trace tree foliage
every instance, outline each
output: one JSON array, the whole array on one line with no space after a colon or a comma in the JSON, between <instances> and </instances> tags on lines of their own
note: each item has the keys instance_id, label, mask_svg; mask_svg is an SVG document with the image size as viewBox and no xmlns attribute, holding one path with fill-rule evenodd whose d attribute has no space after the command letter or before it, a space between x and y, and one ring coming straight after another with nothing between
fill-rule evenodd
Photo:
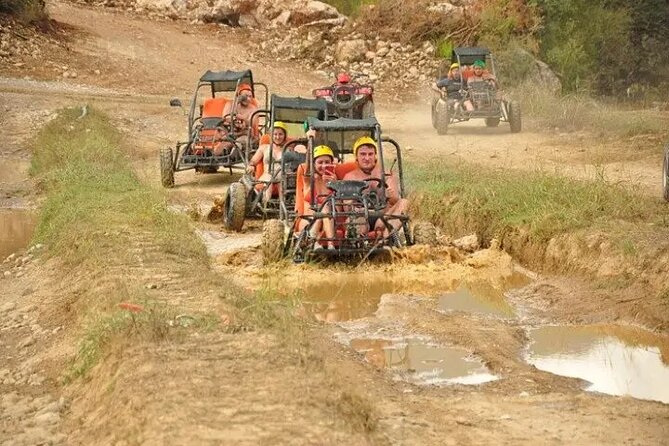
<instances>
[{"instance_id":1,"label":"tree foliage","mask_svg":"<svg viewBox=\"0 0 669 446\"><path fill-rule=\"evenodd\" d=\"M636 1L620 0L529 0L539 8L542 15L543 27L539 35L541 57L561 75L566 91L588 90L601 94L618 94L630 85L636 83L657 85L669 81L669 34L669 3L665 0L640 0Z\"/></svg>"}]
</instances>

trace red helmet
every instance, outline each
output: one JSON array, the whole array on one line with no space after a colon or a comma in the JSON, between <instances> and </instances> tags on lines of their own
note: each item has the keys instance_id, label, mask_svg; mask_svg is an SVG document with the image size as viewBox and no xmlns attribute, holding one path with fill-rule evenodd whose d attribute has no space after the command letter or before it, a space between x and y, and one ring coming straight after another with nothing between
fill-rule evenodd
<instances>
[{"instance_id":1,"label":"red helmet","mask_svg":"<svg viewBox=\"0 0 669 446\"><path fill-rule=\"evenodd\" d=\"M345 73L341 73L337 75L336 79L338 84L346 84L350 82L351 80L351 78L349 74Z\"/></svg>"}]
</instances>

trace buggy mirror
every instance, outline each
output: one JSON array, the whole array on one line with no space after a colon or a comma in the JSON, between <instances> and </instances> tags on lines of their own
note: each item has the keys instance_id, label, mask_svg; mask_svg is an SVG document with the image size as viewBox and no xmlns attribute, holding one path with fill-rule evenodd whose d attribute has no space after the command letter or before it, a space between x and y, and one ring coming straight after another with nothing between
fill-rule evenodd
<instances>
[{"instance_id":1,"label":"buggy mirror","mask_svg":"<svg viewBox=\"0 0 669 446\"><path fill-rule=\"evenodd\" d=\"M181 103L180 99L176 98L172 98L170 101L170 106L173 107L182 107L182 103Z\"/></svg>"}]
</instances>

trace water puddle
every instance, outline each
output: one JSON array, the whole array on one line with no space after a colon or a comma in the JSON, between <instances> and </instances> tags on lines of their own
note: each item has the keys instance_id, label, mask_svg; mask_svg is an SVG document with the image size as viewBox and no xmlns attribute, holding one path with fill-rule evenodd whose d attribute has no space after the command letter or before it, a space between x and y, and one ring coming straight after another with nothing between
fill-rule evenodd
<instances>
[{"instance_id":1,"label":"water puddle","mask_svg":"<svg viewBox=\"0 0 669 446\"><path fill-rule=\"evenodd\" d=\"M506 301L504 297L504 292L487 284L474 284L459 288L456 292L439 295L438 309L445 312L458 311L509 318L514 316L514 310Z\"/></svg>"},{"instance_id":2,"label":"water puddle","mask_svg":"<svg viewBox=\"0 0 669 446\"><path fill-rule=\"evenodd\" d=\"M495 375L490 374L487 368L479 361L471 357L465 351L455 348L436 345L425 339L415 337L398 340L360 338L351 340L350 344L353 349L364 355L365 359L377 367L387 369L398 374L400 378L414 384L425 385L464 384L473 385L486 383L498 379Z\"/></svg>"},{"instance_id":3,"label":"water puddle","mask_svg":"<svg viewBox=\"0 0 669 446\"><path fill-rule=\"evenodd\" d=\"M310 283L300 288L298 294L302 302L302 312L320 321L327 322L340 322L353 320L371 316L375 313L384 294L415 294L429 296L448 289L450 284L444 284L442 288L437 285L418 282L404 281L389 279L385 277L374 278L367 274L335 274L329 273L322 281Z\"/></svg>"},{"instance_id":4,"label":"water puddle","mask_svg":"<svg viewBox=\"0 0 669 446\"><path fill-rule=\"evenodd\" d=\"M36 223L36 216L33 212L22 209L0 209L0 259L3 259L12 253L27 246L33 234Z\"/></svg>"},{"instance_id":5,"label":"water puddle","mask_svg":"<svg viewBox=\"0 0 669 446\"><path fill-rule=\"evenodd\" d=\"M615 395L629 395L636 398L659 401L669 404L669 340L640 329L610 326L587 326L585 327L547 327L530 330L529 335L531 341L526 358L527 362L542 370L559 375L583 379L591 383L585 390Z\"/></svg>"}]
</instances>

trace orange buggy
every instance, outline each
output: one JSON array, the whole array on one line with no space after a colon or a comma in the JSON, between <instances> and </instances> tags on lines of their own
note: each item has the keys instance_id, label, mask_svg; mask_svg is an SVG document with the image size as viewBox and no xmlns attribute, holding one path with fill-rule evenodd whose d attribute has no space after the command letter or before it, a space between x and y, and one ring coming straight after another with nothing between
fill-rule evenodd
<instances>
[{"instance_id":1,"label":"orange buggy","mask_svg":"<svg viewBox=\"0 0 669 446\"><path fill-rule=\"evenodd\" d=\"M184 142L178 142L175 147L161 149L160 156L161 181L164 187L174 187L174 172L192 169L204 173L215 173L222 167L227 168L231 174L233 168L244 169L247 154L254 152L257 147L259 129L253 125L248 128L248 147L244 147L234 136L233 127L238 94L241 85L248 84L251 88L254 103L258 106L257 86L263 90L264 106L268 103L268 89L265 84L254 82L252 71L237 71L205 72L198 81L188 114L188 139ZM226 144L226 148L219 154L214 154L214 148L221 143ZM170 101L170 106L183 107L181 101L175 98ZM227 104L232 104L231 113L224 115Z\"/></svg>"}]
</instances>

